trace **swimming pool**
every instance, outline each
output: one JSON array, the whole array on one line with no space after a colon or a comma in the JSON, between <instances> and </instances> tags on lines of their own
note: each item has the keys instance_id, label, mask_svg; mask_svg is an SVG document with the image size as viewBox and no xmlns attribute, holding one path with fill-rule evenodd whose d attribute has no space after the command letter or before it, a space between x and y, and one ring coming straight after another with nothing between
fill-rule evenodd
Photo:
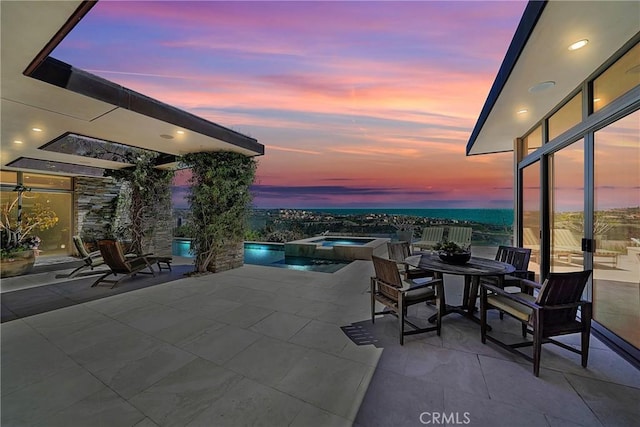
<instances>
[{"instance_id":1,"label":"swimming pool","mask_svg":"<svg viewBox=\"0 0 640 427\"><path fill-rule=\"evenodd\" d=\"M351 261L339 260L332 260L293 256L285 256L284 244L278 243L244 242L244 262L247 264L267 266L291 269L295 270L333 273L348 265ZM173 256L194 257L189 252L191 239L177 238L173 240L172 249Z\"/></svg>"}]
</instances>

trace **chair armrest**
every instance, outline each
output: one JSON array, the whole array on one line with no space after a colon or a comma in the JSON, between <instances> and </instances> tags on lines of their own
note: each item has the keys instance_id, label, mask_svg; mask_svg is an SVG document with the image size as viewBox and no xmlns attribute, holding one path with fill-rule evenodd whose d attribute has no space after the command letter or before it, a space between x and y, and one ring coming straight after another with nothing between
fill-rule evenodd
<instances>
[{"instance_id":1,"label":"chair armrest","mask_svg":"<svg viewBox=\"0 0 640 427\"><path fill-rule=\"evenodd\" d=\"M95 251L88 254L88 256L89 258L101 256L101 252L99 251Z\"/></svg>"},{"instance_id":2,"label":"chair armrest","mask_svg":"<svg viewBox=\"0 0 640 427\"><path fill-rule=\"evenodd\" d=\"M516 294L514 294L507 292L503 289L496 286L484 283L481 283L481 289L485 291L489 290L496 294L503 296L514 301L531 308L537 310L541 308L541 306L537 304L526 299L522 298Z\"/></svg>"},{"instance_id":3,"label":"chair armrest","mask_svg":"<svg viewBox=\"0 0 640 427\"><path fill-rule=\"evenodd\" d=\"M588 301L577 301L579 302L558 305L546 306L541 306L542 310L547 311L559 310L563 310L580 307L587 305L592 303Z\"/></svg>"},{"instance_id":4,"label":"chair armrest","mask_svg":"<svg viewBox=\"0 0 640 427\"><path fill-rule=\"evenodd\" d=\"M399 292L406 292L433 286L437 284L443 280L441 279L433 279L423 284L413 284L405 280L403 282L403 287L398 289Z\"/></svg>"},{"instance_id":5,"label":"chair armrest","mask_svg":"<svg viewBox=\"0 0 640 427\"><path fill-rule=\"evenodd\" d=\"M521 278L519 281L519 285L527 287L534 289L541 289L542 285L534 281L526 279Z\"/></svg>"}]
</instances>

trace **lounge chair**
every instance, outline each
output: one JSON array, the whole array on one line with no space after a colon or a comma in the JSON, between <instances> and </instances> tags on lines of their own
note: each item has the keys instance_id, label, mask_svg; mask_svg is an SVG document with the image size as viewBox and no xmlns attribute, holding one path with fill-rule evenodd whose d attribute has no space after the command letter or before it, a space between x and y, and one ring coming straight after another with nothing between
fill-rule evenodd
<instances>
[{"instance_id":1,"label":"lounge chair","mask_svg":"<svg viewBox=\"0 0 640 427\"><path fill-rule=\"evenodd\" d=\"M68 277L74 277L82 271L88 268L92 270L96 267L104 264L104 259L100 256L102 252L98 251L90 252L87 250L81 237L77 235L72 237L73 242L78 253L81 257L84 264L80 266L71 272Z\"/></svg>"},{"instance_id":2,"label":"lounge chair","mask_svg":"<svg viewBox=\"0 0 640 427\"><path fill-rule=\"evenodd\" d=\"M559 260L562 256L566 257L568 263L571 263L573 255L583 256L583 251L580 243L570 230L564 229L553 229L553 241L552 248L553 254L557 256ZM593 256L611 258L613 267L617 267L617 262L619 253L615 251L596 249Z\"/></svg>"},{"instance_id":3,"label":"lounge chair","mask_svg":"<svg viewBox=\"0 0 640 427\"><path fill-rule=\"evenodd\" d=\"M429 249L433 249L436 244L442 241L444 231L444 227L426 227L423 231L421 238L421 240L413 243L413 247L420 250Z\"/></svg>"},{"instance_id":4,"label":"lounge chair","mask_svg":"<svg viewBox=\"0 0 640 427\"><path fill-rule=\"evenodd\" d=\"M153 254L140 255L136 257L125 257L122 247L119 242L112 240L102 240L98 242L100 251L106 265L110 267L110 271L98 278L91 286L94 287L101 283L112 284L111 288L115 287L122 280L128 277L133 276L138 273L144 273L156 276L148 257ZM114 278L119 274L123 276L117 279L106 280L107 277L113 274ZM141 271L148 268L151 273Z\"/></svg>"},{"instance_id":5,"label":"lounge chair","mask_svg":"<svg viewBox=\"0 0 640 427\"><path fill-rule=\"evenodd\" d=\"M459 246L465 248L469 247L471 245L472 233L472 227L449 227L448 235L447 240L455 243Z\"/></svg>"},{"instance_id":6,"label":"lounge chair","mask_svg":"<svg viewBox=\"0 0 640 427\"><path fill-rule=\"evenodd\" d=\"M531 249L531 257L533 258L534 262L539 263L540 245L540 239L535 235L534 231L530 228L525 227L523 230L523 247Z\"/></svg>"}]
</instances>

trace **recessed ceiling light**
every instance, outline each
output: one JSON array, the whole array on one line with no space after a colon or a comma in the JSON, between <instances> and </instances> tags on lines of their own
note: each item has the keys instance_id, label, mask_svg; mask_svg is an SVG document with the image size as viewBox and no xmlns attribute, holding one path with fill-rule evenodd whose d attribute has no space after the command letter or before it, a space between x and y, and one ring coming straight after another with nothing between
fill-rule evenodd
<instances>
[{"instance_id":1,"label":"recessed ceiling light","mask_svg":"<svg viewBox=\"0 0 640 427\"><path fill-rule=\"evenodd\" d=\"M31 129L33 130L31 131L38 132L42 132L42 129L40 128L35 127Z\"/></svg>"},{"instance_id":2,"label":"recessed ceiling light","mask_svg":"<svg viewBox=\"0 0 640 427\"><path fill-rule=\"evenodd\" d=\"M164 139L172 139L175 138L171 135L165 134L161 134L160 137Z\"/></svg>"},{"instance_id":3,"label":"recessed ceiling light","mask_svg":"<svg viewBox=\"0 0 640 427\"><path fill-rule=\"evenodd\" d=\"M569 51L577 50L587 45L589 41L587 40L589 39L582 39L571 44L568 48Z\"/></svg>"},{"instance_id":4,"label":"recessed ceiling light","mask_svg":"<svg viewBox=\"0 0 640 427\"><path fill-rule=\"evenodd\" d=\"M541 92L550 88L554 87L556 83L553 81L545 81L536 84L527 90L531 93L536 93Z\"/></svg>"},{"instance_id":5,"label":"recessed ceiling light","mask_svg":"<svg viewBox=\"0 0 640 427\"><path fill-rule=\"evenodd\" d=\"M176 131L176 133L181 135L185 133L183 130L180 130Z\"/></svg>"},{"instance_id":6,"label":"recessed ceiling light","mask_svg":"<svg viewBox=\"0 0 640 427\"><path fill-rule=\"evenodd\" d=\"M519 110L515 113L520 114L524 114L528 112L528 111L529 110L524 108Z\"/></svg>"},{"instance_id":7,"label":"recessed ceiling light","mask_svg":"<svg viewBox=\"0 0 640 427\"><path fill-rule=\"evenodd\" d=\"M21 144L24 142L20 140L14 140L13 142L16 144Z\"/></svg>"},{"instance_id":8,"label":"recessed ceiling light","mask_svg":"<svg viewBox=\"0 0 640 427\"><path fill-rule=\"evenodd\" d=\"M602 99L598 98L595 98L594 97L593 102L598 102Z\"/></svg>"}]
</instances>

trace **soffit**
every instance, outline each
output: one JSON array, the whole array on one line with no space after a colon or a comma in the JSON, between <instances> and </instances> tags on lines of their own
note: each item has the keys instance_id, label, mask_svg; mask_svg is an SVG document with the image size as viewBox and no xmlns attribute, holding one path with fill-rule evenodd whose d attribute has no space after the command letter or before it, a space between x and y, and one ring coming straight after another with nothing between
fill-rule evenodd
<instances>
[{"instance_id":1,"label":"soffit","mask_svg":"<svg viewBox=\"0 0 640 427\"><path fill-rule=\"evenodd\" d=\"M525 134L574 90L621 47L640 31L640 2L582 2L550 1L545 7L503 88L475 139L470 142L467 149L469 155L511 151L514 139ZM553 88L537 93L530 93L527 89L543 81L553 81L557 83ZM585 37L590 42L585 48L569 52L568 45ZM516 114L520 109L528 109L528 114Z\"/></svg>"},{"instance_id":2,"label":"soffit","mask_svg":"<svg viewBox=\"0 0 640 427\"><path fill-rule=\"evenodd\" d=\"M96 97L91 91L80 93L23 75L25 69L81 5L83 1L1 1L0 6L2 52L1 71L1 125L0 166L7 169L6 164L20 157L25 157L79 164L89 164L101 167L120 168L124 165L39 150L42 145L67 133L72 133L176 155L200 151L233 150L250 156L263 154L265 148L255 140L151 99L72 68L72 81L79 75L82 82L99 83ZM100 90L105 88L115 91L127 103L107 102L100 99ZM144 107L137 112L128 107L136 102ZM32 132L33 126L42 129L40 133ZM175 139L168 140L160 135L169 135ZM21 140L23 144L14 144L13 140ZM183 130L184 134L177 134L177 130ZM212 135L226 135L217 138Z\"/></svg>"}]
</instances>

